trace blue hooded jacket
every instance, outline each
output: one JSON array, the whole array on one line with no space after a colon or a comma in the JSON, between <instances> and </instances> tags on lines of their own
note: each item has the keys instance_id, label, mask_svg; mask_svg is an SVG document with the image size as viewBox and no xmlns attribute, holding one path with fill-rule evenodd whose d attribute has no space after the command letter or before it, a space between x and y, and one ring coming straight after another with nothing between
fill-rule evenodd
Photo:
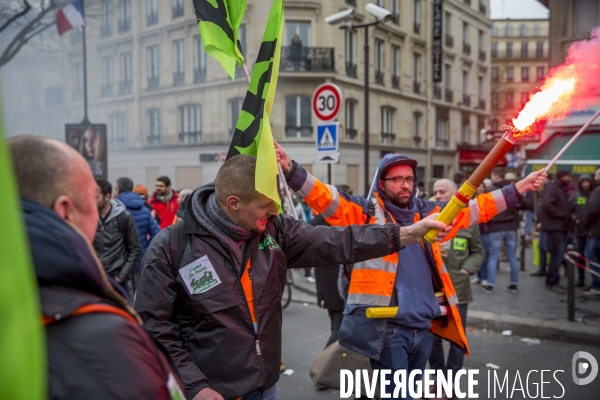
<instances>
[{"instance_id":1,"label":"blue hooded jacket","mask_svg":"<svg viewBox=\"0 0 600 400\"><path fill-rule=\"evenodd\" d=\"M160 232L160 228L153 217L151 213L144 205L144 201L139 194L131 192L123 192L118 195L117 199L125 205L126 209L134 218L139 235L142 248L141 260L151 240Z\"/></svg>"}]
</instances>

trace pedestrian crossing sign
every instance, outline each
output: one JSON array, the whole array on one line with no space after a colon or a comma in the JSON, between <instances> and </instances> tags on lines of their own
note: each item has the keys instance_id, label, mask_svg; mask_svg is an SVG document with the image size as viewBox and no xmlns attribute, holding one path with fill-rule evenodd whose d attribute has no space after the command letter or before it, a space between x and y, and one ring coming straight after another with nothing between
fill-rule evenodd
<instances>
[{"instance_id":1,"label":"pedestrian crossing sign","mask_svg":"<svg viewBox=\"0 0 600 400\"><path fill-rule=\"evenodd\" d=\"M339 147L339 122L316 125L316 146L318 152L334 152L338 151Z\"/></svg>"}]
</instances>

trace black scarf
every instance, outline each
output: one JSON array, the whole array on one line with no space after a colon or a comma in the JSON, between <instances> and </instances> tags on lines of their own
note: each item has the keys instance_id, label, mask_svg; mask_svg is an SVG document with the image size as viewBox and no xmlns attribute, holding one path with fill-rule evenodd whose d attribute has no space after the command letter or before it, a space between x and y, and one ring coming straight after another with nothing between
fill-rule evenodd
<instances>
[{"instance_id":1,"label":"black scarf","mask_svg":"<svg viewBox=\"0 0 600 400\"><path fill-rule=\"evenodd\" d=\"M191 204L192 212L198 223L216 237L220 242L232 255L234 264L238 272L242 271L243 255L246 243L249 239L255 235L255 232L235 224L217 204L215 190L215 183L213 182L198 188L192 195Z\"/></svg>"}]
</instances>

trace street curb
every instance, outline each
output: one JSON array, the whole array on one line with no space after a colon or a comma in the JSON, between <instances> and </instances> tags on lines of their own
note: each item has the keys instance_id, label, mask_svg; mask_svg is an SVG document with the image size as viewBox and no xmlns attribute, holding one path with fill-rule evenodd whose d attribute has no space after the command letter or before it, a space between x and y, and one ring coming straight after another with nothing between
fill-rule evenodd
<instances>
[{"instance_id":1,"label":"street curb","mask_svg":"<svg viewBox=\"0 0 600 400\"><path fill-rule=\"evenodd\" d=\"M500 332L504 330L512 330L513 334L543 339L595 346L600 346L600 326L592 326L583 324L578 322L560 321L549 321L531 318L481 311L469 310L467 320L468 327L491 330Z\"/></svg>"}]
</instances>

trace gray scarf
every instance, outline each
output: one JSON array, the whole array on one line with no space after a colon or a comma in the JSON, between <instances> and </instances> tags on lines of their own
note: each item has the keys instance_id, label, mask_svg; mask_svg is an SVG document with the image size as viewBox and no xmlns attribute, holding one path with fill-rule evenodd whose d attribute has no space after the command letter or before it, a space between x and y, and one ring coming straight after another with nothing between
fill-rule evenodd
<instances>
[{"instance_id":1,"label":"gray scarf","mask_svg":"<svg viewBox=\"0 0 600 400\"><path fill-rule=\"evenodd\" d=\"M233 256L233 262L238 272L242 271L243 255L246 243L256 233L248 229L235 224L217 204L215 192L215 183L213 182L198 188L192 195L191 204L192 212L198 223L216 237L219 241Z\"/></svg>"},{"instance_id":2,"label":"gray scarf","mask_svg":"<svg viewBox=\"0 0 600 400\"><path fill-rule=\"evenodd\" d=\"M156 198L160 201L166 204L167 204L170 202L174 195L173 190L169 190L165 195L156 195Z\"/></svg>"}]
</instances>

